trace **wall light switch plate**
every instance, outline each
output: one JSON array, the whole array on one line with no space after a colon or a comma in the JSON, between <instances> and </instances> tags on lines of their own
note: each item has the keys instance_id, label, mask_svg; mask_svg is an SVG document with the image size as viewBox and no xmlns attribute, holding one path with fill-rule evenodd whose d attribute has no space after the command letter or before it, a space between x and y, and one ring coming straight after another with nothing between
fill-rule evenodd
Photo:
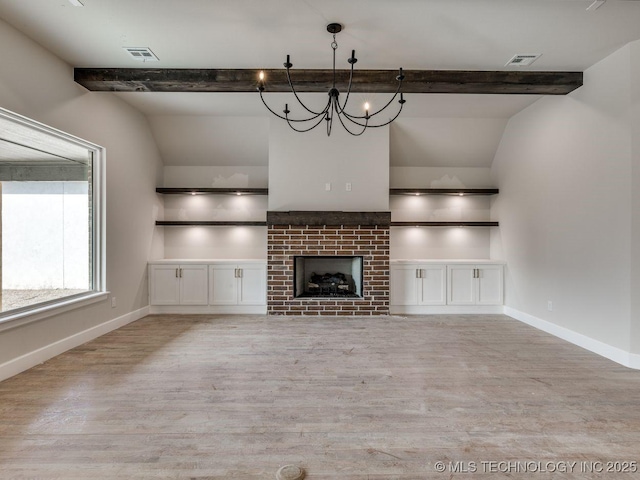
<instances>
[{"instance_id":1,"label":"wall light switch plate","mask_svg":"<svg viewBox=\"0 0 640 480\"><path fill-rule=\"evenodd\" d=\"M325 183L325 191L331 191L331 183Z\"/></svg>"}]
</instances>

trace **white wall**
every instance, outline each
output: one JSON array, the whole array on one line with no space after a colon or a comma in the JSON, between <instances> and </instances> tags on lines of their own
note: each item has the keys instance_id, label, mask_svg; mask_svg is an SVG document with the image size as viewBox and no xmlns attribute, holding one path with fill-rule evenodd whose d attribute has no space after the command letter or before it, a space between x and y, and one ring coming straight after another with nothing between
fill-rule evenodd
<instances>
[{"instance_id":1,"label":"white wall","mask_svg":"<svg viewBox=\"0 0 640 480\"><path fill-rule=\"evenodd\" d=\"M260 226L225 226L207 227L194 226L190 227L165 227L165 253L164 258L169 259L252 259L267 260L267 228Z\"/></svg>"},{"instance_id":2,"label":"white wall","mask_svg":"<svg viewBox=\"0 0 640 480\"><path fill-rule=\"evenodd\" d=\"M494 181L491 175L491 167L405 167L391 166L390 171L390 188L495 188Z\"/></svg>"},{"instance_id":3,"label":"white wall","mask_svg":"<svg viewBox=\"0 0 640 480\"><path fill-rule=\"evenodd\" d=\"M266 166L268 162L268 119L264 117L217 117L201 115L151 115L149 120L152 131L163 157L165 165L184 166L226 166L239 164L249 166Z\"/></svg>"},{"instance_id":4,"label":"white wall","mask_svg":"<svg viewBox=\"0 0 640 480\"><path fill-rule=\"evenodd\" d=\"M89 289L89 231L88 182L50 182L38 181L36 182L3 182L2 223L2 285L4 289Z\"/></svg>"},{"instance_id":5,"label":"white wall","mask_svg":"<svg viewBox=\"0 0 640 480\"><path fill-rule=\"evenodd\" d=\"M405 195L394 195L389 198L393 221L405 222L420 221L445 221L449 222L464 221L490 221L491 196L461 196L439 195L423 195L419 196Z\"/></svg>"},{"instance_id":6,"label":"white wall","mask_svg":"<svg viewBox=\"0 0 640 480\"><path fill-rule=\"evenodd\" d=\"M106 222L107 235L106 258L107 287L118 300L116 308L112 308L106 301L0 333L0 364L149 305L146 273L147 258L162 256L162 232L155 234L154 221L161 213L162 205L154 191L162 180L161 160L145 117L118 98L108 93L90 93L73 82L73 71L71 67L4 22L0 20L0 56L2 63L0 74L0 106L90 141L106 147L106 183L107 187Z\"/></svg>"},{"instance_id":7,"label":"white wall","mask_svg":"<svg viewBox=\"0 0 640 480\"><path fill-rule=\"evenodd\" d=\"M489 259L490 228L486 227L392 227L390 235L390 256L391 260L408 259Z\"/></svg>"},{"instance_id":8,"label":"white wall","mask_svg":"<svg viewBox=\"0 0 640 480\"><path fill-rule=\"evenodd\" d=\"M200 188L268 188L268 167L264 166L222 166L165 166L163 170L164 174L164 181L162 185L166 187L187 188L191 187Z\"/></svg>"},{"instance_id":9,"label":"white wall","mask_svg":"<svg viewBox=\"0 0 640 480\"><path fill-rule=\"evenodd\" d=\"M493 173L500 191L493 208L501 226L494 233L491 256L507 260L506 306L626 351L630 348L631 173L630 84L630 47L626 46L586 71L582 87L566 97L545 97L512 118L508 123L493 164ZM547 309L548 301L552 301L553 312Z\"/></svg>"},{"instance_id":10,"label":"white wall","mask_svg":"<svg viewBox=\"0 0 640 480\"><path fill-rule=\"evenodd\" d=\"M225 195L163 195L165 220L194 221L266 221L267 197L262 195L246 195L238 196L233 194Z\"/></svg>"},{"instance_id":11,"label":"white wall","mask_svg":"<svg viewBox=\"0 0 640 480\"><path fill-rule=\"evenodd\" d=\"M507 122L507 118L457 118L453 117L423 118L412 118L401 115L390 127L390 139L391 165L399 167L443 167L447 168L458 167L490 167L498 145Z\"/></svg>"},{"instance_id":12,"label":"white wall","mask_svg":"<svg viewBox=\"0 0 640 480\"><path fill-rule=\"evenodd\" d=\"M345 132L340 124L334 124L331 136L327 137L325 129L321 126L310 132L303 134L292 131L285 122L275 119L270 122L269 151L269 210L276 211L314 210L319 211L388 211L389 167L389 127L369 129L360 137L352 137ZM331 191L325 191L325 183L331 183ZM352 187L352 191L345 191L348 181Z\"/></svg>"},{"instance_id":13,"label":"white wall","mask_svg":"<svg viewBox=\"0 0 640 480\"><path fill-rule=\"evenodd\" d=\"M632 353L640 354L640 293L640 249L637 245L640 245L640 42L636 41L630 45L632 62L631 69L631 117L632 139L632 172L631 179L632 201L631 219L632 223L631 230L631 293L631 333L630 337Z\"/></svg>"}]
</instances>

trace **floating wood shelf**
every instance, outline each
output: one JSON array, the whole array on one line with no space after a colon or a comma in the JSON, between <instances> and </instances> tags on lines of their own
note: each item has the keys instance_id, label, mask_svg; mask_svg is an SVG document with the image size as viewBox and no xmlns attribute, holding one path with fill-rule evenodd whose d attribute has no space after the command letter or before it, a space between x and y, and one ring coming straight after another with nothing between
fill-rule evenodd
<instances>
[{"instance_id":1,"label":"floating wood shelf","mask_svg":"<svg viewBox=\"0 0 640 480\"><path fill-rule=\"evenodd\" d=\"M408 227L422 226L437 227L491 227L495 227L499 226L499 222L495 222L491 221L487 222L461 221L434 221L402 222L394 222L392 221L390 225L393 227L399 227L397 226Z\"/></svg>"},{"instance_id":2,"label":"floating wood shelf","mask_svg":"<svg viewBox=\"0 0 640 480\"><path fill-rule=\"evenodd\" d=\"M157 187L156 192L162 194L189 194L194 195L203 194L207 194L211 195L216 194L255 195L268 195L268 188L187 188ZM499 193L499 189L495 188L483 189L471 189L467 188L459 189L423 188L415 189L399 188L389 190L390 195L473 195L494 195Z\"/></svg>"},{"instance_id":3,"label":"floating wood shelf","mask_svg":"<svg viewBox=\"0 0 640 480\"><path fill-rule=\"evenodd\" d=\"M266 226L268 222L264 221L156 221L156 226Z\"/></svg>"},{"instance_id":4,"label":"floating wood shelf","mask_svg":"<svg viewBox=\"0 0 640 480\"><path fill-rule=\"evenodd\" d=\"M494 195L499 193L499 189L495 188L479 189L467 188L455 189L433 188L420 188L416 189L398 188L396 189L390 189L390 195L412 195L416 196L425 195L450 195L454 196L477 195Z\"/></svg>"},{"instance_id":5,"label":"floating wood shelf","mask_svg":"<svg viewBox=\"0 0 640 480\"><path fill-rule=\"evenodd\" d=\"M155 192L162 194L185 194L198 195L207 194L209 195L218 194L252 195L268 195L268 188L180 188L158 187Z\"/></svg>"}]
</instances>

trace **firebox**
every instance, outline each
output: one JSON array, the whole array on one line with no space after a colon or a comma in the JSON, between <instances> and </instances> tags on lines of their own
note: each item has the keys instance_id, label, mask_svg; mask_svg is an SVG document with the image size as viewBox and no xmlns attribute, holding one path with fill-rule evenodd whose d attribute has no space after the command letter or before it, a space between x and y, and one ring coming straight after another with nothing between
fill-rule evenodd
<instances>
[{"instance_id":1,"label":"firebox","mask_svg":"<svg viewBox=\"0 0 640 480\"><path fill-rule=\"evenodd\" d=\"M363 256L294 256L294 297L299 298L322 297L331 297L362 298L363 282Z\"/></svg>"}]
</instances>

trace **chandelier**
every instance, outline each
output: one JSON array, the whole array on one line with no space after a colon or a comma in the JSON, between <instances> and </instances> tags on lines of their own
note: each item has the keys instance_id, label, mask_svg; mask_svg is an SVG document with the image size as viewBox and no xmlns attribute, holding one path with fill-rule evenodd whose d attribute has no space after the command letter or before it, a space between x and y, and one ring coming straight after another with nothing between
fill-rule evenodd
<instances>
[{"instance_id":1,"label":"chandelier","mask_svg":"<svg viewBox=\"0 0 640 480\"><path fill-rule=\"evenodd\" d=\"M375 128L387 125L394 121L401 112L405 101L401 91L404 78L403 69L399 68L399 73L395 78L398 83L396 91L390 100L380 109L370 112L368 103L364 103L364 114L358 114L348 113L346 109L351 92L354 68L356 61L354 49L347 62L351 65L348 87L342 102L340 100L340 92L336 86L336 51L338 47L335 36L344 28L340 23L332 23L327 26L327 31L333 35L333 41L331 45L333 52L333 83L328 93L328 99L324 108L318 111L309 108L300 98L291 80L290 71L292 65L289 54L286 58L285 67L288 84L296 100L307 113L305 117L299 118L293 118L289 116L291 112L287 103L282 115L273 110L266 102L264 98L265 84L264 72L260 72L257 90L264 105L272 114L285 121L295 132L307 132L317 127L324 121L326 125L327 137L331 134L334 118L337 118L348 133L354 136L362 135L367 128ZM387 109L399 94L399 107L396 113L386 121L376 122L374 118Z\"/></svg>"}]
</instances>

